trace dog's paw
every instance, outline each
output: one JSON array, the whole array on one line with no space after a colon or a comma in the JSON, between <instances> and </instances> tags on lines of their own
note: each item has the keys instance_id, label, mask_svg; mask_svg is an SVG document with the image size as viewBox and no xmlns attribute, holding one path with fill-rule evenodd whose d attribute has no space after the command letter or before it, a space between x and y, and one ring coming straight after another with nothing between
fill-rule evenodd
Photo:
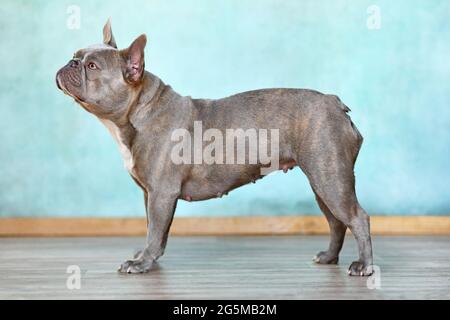
<instances>
[{"instance_id":1,"label":"dog's paw","mask_svg":"<svg viewBox=\"0 0 450 320\"><path fill-rule=\"evenodd\" d=\"M154 261L150 259L149 259L137 258L139 259L128 260L126 261L119 267L118 272L123 273L145 273L151 270L154 263Z\"/></svg>"},{"instance_id":2,"label":"dog's paw","mask_svg":"<svg viewBox=\"0 0 450 320\"><path fill-rule=\"evenodd\" d=\"M348 270L348 274L351 276L369 276L373 274L373 266L371 265L363 264L365 263L358 261L354 261L350 266Z\"/></svg>"},{"instance_id":3,"label":"dog's paw","mask_svg":"<svg viewBox=\"0 0 450 320\"><path fill-rule=\"evenodd\" d=\"M313 261L318 264L337 264L339 259L337 256L332 255L327 252L329 251L323 251L318 253L313 257Z\"/></svg>"}]
</instances>

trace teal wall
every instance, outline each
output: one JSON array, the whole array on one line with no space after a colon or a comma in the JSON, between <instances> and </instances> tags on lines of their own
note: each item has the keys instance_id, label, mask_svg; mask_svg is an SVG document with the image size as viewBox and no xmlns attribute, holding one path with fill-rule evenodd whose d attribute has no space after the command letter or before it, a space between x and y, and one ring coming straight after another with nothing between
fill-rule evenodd
<instances>
[{"instance_id":1,"label":"teal wall","mask_svg":"<svg viewBox=\"0 0 450 320\"><path fill-rule=\"evenodd\" d=\"M357 190L361 203L372 214L391 215L450 215L450 0L359 0L246 0L196 0L110 1L2 0L0 10L0 216L144 216L142 194L125 171L116 145L103 125L56 89L54 80L55 72L70 58L76 49L102 41L101 29L108 16L112 17L114 31L119 47L127 47L137 35L145 32L149 39L146 51L147 69L158 75L180 93L197 97L219 98L241 91L266 87L302 87L338 94L352 109L351 116L366 139L357 163ZM253 185L244 187L221 199L195 203L179 203L178 216L201 215L253 215L320 214L305 178L297 168L288 175L276 173ZM77 4L81 10L81 29L72 31L66 27L67 6ZM367 29L367 7L377 4L381 10L381 30Z\"/></svg>"}]
</instances>

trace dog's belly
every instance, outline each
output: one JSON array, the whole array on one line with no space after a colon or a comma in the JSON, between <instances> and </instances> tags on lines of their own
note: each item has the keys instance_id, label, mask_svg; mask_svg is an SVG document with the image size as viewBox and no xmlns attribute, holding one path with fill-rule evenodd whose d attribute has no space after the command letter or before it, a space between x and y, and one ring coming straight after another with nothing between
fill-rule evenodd
<instances>
[{"instance_id":1,"label":"dog's belly","mask_svg":"<svg viewBox=\"0 0 450 320\"><path fill-rule=\"evenodd\" d=\"M223 165L214 165L208 166L200 165L193 168L190 178L185 181L182 187L180 199L181 198L188 201L196 201L205 200L213 198L219 198L225 195L230 191L241 186L257 180L262 177L259 170L259 166L255 165L233 165L229 166Z\"/></svg>"},{"instance_id":2,"label":"dog's belly","mask_svg":"<svg viewBox=\"0 0 450 320\"><path fill-rule=\"evenodd\" d=\"M261 175L261 165L214 165L210 166L198 166L194 167L190 178L184 182L181 191L180 198L189 201L199 201L214 198L219 198L225 195L232 190L249 183L254 183L266 175ZM286 172L296 166L296 162L292 159L280 160L279 166L279 170Z\"/></svg>"}]
</instances>

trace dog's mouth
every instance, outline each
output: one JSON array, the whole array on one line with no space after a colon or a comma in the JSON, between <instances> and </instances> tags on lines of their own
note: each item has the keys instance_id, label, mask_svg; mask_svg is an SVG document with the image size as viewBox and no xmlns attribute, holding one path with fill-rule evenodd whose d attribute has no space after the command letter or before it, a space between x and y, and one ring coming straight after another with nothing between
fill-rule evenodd
<instances>
[{"instance_id":1,"label":"dog's mouth","mask_svg":"<svg viewBox=\"0 0 450 320\"><path fill-rule=\"evenodd\" d=\"M56 78L55 79L57 87L67 95L72 96L73 96L73 94L69 92L62 78L63 78L62 73L61 75L61 70L56 74Z\"/></svg>"},{"instance_id":2,"label":"dog's mouth","mask_svg":"<svg viewBox=\"0 0 450 320\"><path fill-rule=\"evenodd\" d=\"M61 72L60 70L57 74L55 79L57 87L65 94L73 98L76 102L83 103L84 103L84 100L80 97L73 93L68 90L64 83L63 78L61 74Z\"/></svg>"},{"instance_id":3,"label":"dog's mouth","mask_svg":"<svg viewBox=\"0 0 450 320\"><path fill-rule=\"evenodd\" d=\"M67 90L66 90L64 85L63 84L61 80L60 73L58 72L55 78L56 84L58 88L59 89L65 93L66 93Z\"/></svg>"}]
</instances>

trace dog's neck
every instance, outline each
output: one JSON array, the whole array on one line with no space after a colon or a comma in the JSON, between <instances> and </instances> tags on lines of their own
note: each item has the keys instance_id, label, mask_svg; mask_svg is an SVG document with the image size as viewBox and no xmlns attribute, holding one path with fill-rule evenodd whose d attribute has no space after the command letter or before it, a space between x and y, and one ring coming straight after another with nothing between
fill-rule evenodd
<instances>
[{"instance_id":1,"label":"dog's neck","mask_svg":"<svg viewBox=\"0 0 450 320\"><path fill-rule=\"evenodd\" d=\"M101 115L97 116L103 124L107 124L110 131L114 126L114 131L120 134L122 142L130 148L136 131L135 123L139 123L139 120L147 114L157 108L158 102L163 92L171 88L163 83L159 78L149 72L145 72L141 83L135 87L130 96L127 105L107 115Z\"/></svg>"},{"instance_id":2,"label":"dog's neck","mask_svg":"<svg viewBox=\"0 0 450 320\"><path fill-rule=\"evenodd\" d=\"M135 90L131 96L127 107L114 113L105 118L99 117L100 121L105 125L118 145L126 168L132 174L134 163L131 151L133 146L133 141L138 131L144 129L150 125L153 116L157 117L158 112L169 112L176 113L177 106L193 106L191 97L185 97L178 94L169 86L156 76L148 72L145 72L142 82Z\"/></svg>"}]
</instances>

